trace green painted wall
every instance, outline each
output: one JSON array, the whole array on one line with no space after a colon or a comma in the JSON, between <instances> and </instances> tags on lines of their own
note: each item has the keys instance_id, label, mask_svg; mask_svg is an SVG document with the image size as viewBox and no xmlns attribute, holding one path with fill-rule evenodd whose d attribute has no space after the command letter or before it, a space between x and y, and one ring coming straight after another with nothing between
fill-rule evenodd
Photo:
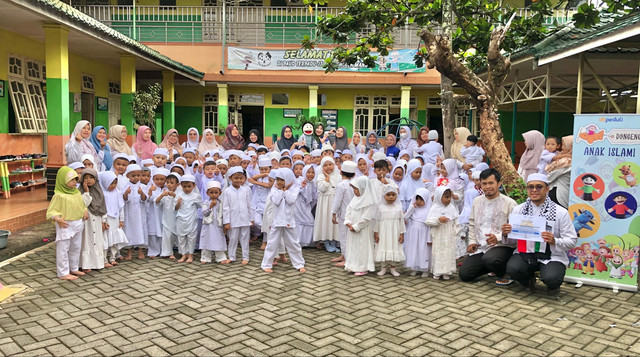
<instances>
[{"instance_id":1,"label":"green painted wall","mask_svg":"<svg viewBox=\"0 0 640 357\"><path fill-rule=\"evenodd\" d=\"M285 125L292 125L296 122L294 118L283 118L283 108L264 108L264 115L265 119L264 124L265 129L264 137L270 137L274 135L274 134L280 137L282 127ZM307 118L309 113L308 109L303 109L303 115ZM299 136L302 132L294 130L294 136Z\"/></svg>"},{"instance_id":2,"label":"green painted wall","mask_svg":"<svg viewBox=\"0 0 640 357\"><path fill-rule=\"evenodd\" d=\"M538 130L542 132L544 125L544 112L518 112L516 118L517 118L516 129L516 141L522 141L522 133L531 130ZM549 135L554 135L560 137L573 134L573 113L565 112L550 113L549 128ZM501 128L504 135L505 141L511 141L512 121L513 115L512 111L499 111L500 117Z\"/></svg>"},{"instance_id":3,"label":"green painted wall","mask_svg":"<svg viewBox=\"0 0 640 357\"><path fill-rule=\"evenodd\" d=\"M351 138L353 134L353 109L338 109L338 126L344 126L347 130L347 131L349 138Z\"/></svg>"},{"instance_id":4,"label":"green painted wall","mask_svg":"<svg viewBox=\"0 0 640 357\"><path fill-rule=\"evenodd\" d=\"M3 84L4 96L0 97L0 134L9 133L9 99L8 86L8 82L4 80L0 80Z\"/></svg>"},{"instance_id":5,"label":"green painted wall","mask_svg":"<svg viewBox=\"0 0 640 357\"><path fill-rule=\"evenodd\" d=\"M109 128L109 120L108 111L98 111L96 108L95 113L95 126L104 126L107 130L108 132Z\"/></svg>"},{"instance_id":6,"label":"green painted wall","mask_svg":"<svg viewBox=\"0 0 640 357\"><path fill-rule=\"evenodd\" d=\"M417 117L417 121L421 123L426 126L427 118L427 111L425 110L418 110Z\"/></svg>"},{"instance_id":7,"label":"green painted wall","mask_svg":"<svg viewBox=\"0 0 640 357\"><path fill-rule=\"evenodd\" d=\"M201 106L196 107L194 106L175 106L175 127L179 134L186 135L187 131L190 127L194 127L198 129L201 134L202 132L202 116L203 110Z\"/></svg>"}]
</instances>

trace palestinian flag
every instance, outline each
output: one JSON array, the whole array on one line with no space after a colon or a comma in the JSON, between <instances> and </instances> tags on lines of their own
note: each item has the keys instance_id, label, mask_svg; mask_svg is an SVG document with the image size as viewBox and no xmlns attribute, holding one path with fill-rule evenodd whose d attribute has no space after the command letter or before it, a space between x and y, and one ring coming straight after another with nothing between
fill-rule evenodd
<instances>
[{"instance_id":1,"label":"palestinian flag","mask_svg":"<svg viewBox=\"0 0 640 357\"><path fill-rule=\"evenodd\" d=\"M547 243L543 242L523 240L517 240L517 248L519 253L545 253L547 248Z\"/></svg>"}]
</instances>

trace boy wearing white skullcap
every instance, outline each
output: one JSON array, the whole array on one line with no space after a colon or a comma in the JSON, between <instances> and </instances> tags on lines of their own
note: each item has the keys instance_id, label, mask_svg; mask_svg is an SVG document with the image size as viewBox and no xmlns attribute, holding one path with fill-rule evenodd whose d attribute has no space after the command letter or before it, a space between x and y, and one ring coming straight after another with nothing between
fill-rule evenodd
<instances>
[{"instance_id":1,"label":"boy wearing white skullcap","mask_svg":"<svg viewBox=\"0 0 640 357\"><path fill-rule=\"evenodd\" d=\"M143 217L143 204L147 198L146 194L143 190L144 185L140 181L142 170L140 166L136 164L132 164L127 167L125 172L128 182L123 192L123 197L125 202L124 209L124 231L128 239L130 248L125 259L131 261L134 247L138 247L138 259L144 259L144 253L143 248L147 246L148 242L148 238L145 234L142 222L147 222Z\"/></svg>"},{"instance_id":2,"label":"boy wearing white skullcap","mask_svg":"<svg viewBox=\"0 0 640 357\"><path fill-rule=\"evenodd\" d=\"M176 191L180 183L180 176L176 173L171 173L167 175L165 183L166 190L163 191L155 200L155 204L162 209L161 219L162 227L161 257L167 257L172 260L176 260L173 254L173 247L177 240L176 215L175 205L176 197Z\"/></svg>"},{"instance_id":3,"label":"boy wearing white skullcap","mask_svg":"<svg viewBox=\"0 0 640 357\"><path fill-rule=\"evenodd\" d=\"M165 168L156 168L152 170L152 182L149 183L147 205L148 231L148 248L147 255L152 258L160 256L162 244L162 207L155 204L156 199L160 196L165 189L166 178L169 174L169 170Z\"/></svg>"},{"instance_id":4,"label":"boy wearing white skullcap","mask_svg":"<svg viewBox=\"0 0 640 357\"><path fill-rule=\"evenodd\" d=\"M240 243L242 250L242 265L248 264L249 260L249 251L250 227L254 225L254 210L251 204L251 190L243 184L246 180L245 171L239 166L235 166L229 169L228 174L231 184L227 188L223 190L222 200L223 218L224 229L228 234L229 239L228 250L229 258L232 262L236 260L236 252L238 243Z\"/></svg>"},{"instance_id":5,"label":"boy wearing white skullcap","mask_svg":"<svg viewBox=\"0 0 640 357\"><path fill-rule=\"evenodd\" d=\"M248 179L248 181L252 186L252 199L251 204L254 209L254 225L251 229L253 240L256 241L261 234L263 218L267 197L274 183L268 178L271 171L271 161L269 158L262 156L258 161L259 173ZM263 239L261 250L266 246L267 240Z\"/></svg>"},{"instance_id":6,"label":"boy wearing white skullcap","mask_svg":"<svg viewBox=\"0 0 640 357\"><path fill-rule=\"evenodd\" d=\"M435 165L439 157L444 160L443 146L438 142L438 132L434 130L430 130L428 134L429 142L424 144L420 147L414 150L418 153L422 155L424 159L424 163L430 163Z\"/></svg>"},{"instance_id":7,"label":"boy wearing white skullcap","mask_svg":"<svg viewBox=\"0 0 640 357\"><path fill-rule=\"evenodd\" d=\"M335 266L344 267L345 253L347 243L346 238L349 229L343 224L346 212L346 208L354 196L354 192L350 185L351 182L355 176L357 166L355 162L351 161L345 161L342 165L341 169L342 181L340 181L336 187L336 192L331 211L333 224L338 224L339 233L340 249L342 254L337 258L332 259L332 262L336 262Z\"/></svg>"},{"instance_id":8,"label":"boy wearing white skullcap","mask_svg":"<svg viewBox=\"0 0 640 357\"><path fill-rule=\"evenodd\" d=\"M216 181L207 181L206 192L207 198L204 202L202 210L203 217L201 236L200 234L201 264L210 263L212 259L212 252L215 252L215 261L222 264L228 264L229 262L225 253L227 248L226 238L222 226L222 208L220 197L222 192L220 183Z\"/></svg>"},{"instance_id":9,"label":"boy wearing white skullcap","mask_svg":"<svg viewBox=\"0 0 640 357\"><path fill-rule=\"evenodd\" d=\"M197 210L203 206L201 196L195 190L196 185L194 175L187 174L182 176L180 183L183 191L176 193L176 231L178 238L179 253L183 255L178 262L183 262L192 263L198 230L197 217Z\"/></svg>"}]
</instances>

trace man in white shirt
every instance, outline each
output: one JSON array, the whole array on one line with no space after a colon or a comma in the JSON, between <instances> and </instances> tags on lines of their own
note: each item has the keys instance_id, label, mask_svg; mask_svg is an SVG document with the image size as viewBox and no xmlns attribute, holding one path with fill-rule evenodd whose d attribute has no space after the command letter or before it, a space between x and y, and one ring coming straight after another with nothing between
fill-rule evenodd
<instances>
[{"instance_id":1,"label":"man in white shirt","mask_svg":"<svg viewBox=\"0 0 640 357\"><path fill-rule=\"evenodd\" d=\"M505 244L499 239L503 225L507 223L509 215L517 204L514 200L500 193L498 189L500 185L501 177L500 173L494 169L485 169L480 174L481 187L484 194L474 199L469 219L469 240L467 250L468 256L463 262L458 274L462 281L469 282L484 274L494 273L498 279L496 283L500 285L509 285L513 280L505 276L507 262L513 254L515 243Z\"/></svg>"},{"instance_id":2,"label":"man in white shirt","mask_svg":"<svg viewBox=\"0 0 640 357\"><path fill-rule=\"evenodd\" d=\"M503 242L516 242L514 254L507 263L507 273L521 284L534 290L536 280L534 273L539 270L541 280L548 288L549 294L556 294L563 281L566 268L569 262L566 252L574 247L577 241L577 235L567 210L551 201L548 197L549 189L547 175L536 173L528 175L527 182L528 201L514 208L511 213L532 216L545 216L547 221L547 230L541 234L544 242L537 242L509 239L508 236L512 229L511 225L507 223L502 228Z\"/></svg>"}]
</instances>

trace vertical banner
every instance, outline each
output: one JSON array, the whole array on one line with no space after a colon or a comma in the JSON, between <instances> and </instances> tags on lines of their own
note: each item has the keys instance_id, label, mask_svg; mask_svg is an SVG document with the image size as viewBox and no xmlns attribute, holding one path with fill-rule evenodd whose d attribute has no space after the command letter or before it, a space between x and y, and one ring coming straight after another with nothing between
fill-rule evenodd
<instances>
[{"instance_id":1,"label":"vertical banner","mask_svg":"<svg viewBox=\"0 0 640 357\"><path fill-rule=\"evenodd\" d=\"M613 288L615 290L637 291L638 260L640 249L640 215L638 211L638 201L640 197L640 115L624 114L592 114L588 115L575 115L573 146L571 169L571 190L569 204L569 213L579 237L577 245L568 252L570 263L565 276L566 281Z\"/></svg>"}]
</instances>

